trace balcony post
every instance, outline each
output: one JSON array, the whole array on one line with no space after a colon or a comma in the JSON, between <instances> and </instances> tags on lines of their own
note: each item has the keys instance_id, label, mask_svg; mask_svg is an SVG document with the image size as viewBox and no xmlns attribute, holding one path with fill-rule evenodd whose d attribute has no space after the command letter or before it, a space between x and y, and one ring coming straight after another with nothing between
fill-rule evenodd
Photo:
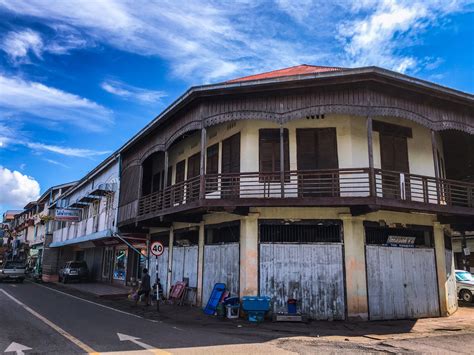
<instances>
[{"instance_id":1,"label":"balcony post","mask_svg":"<svg viewBox=\"0 0 474 355\"><path fill-rule=\"evenodd\" d=\"M165 150L164 153L164 173L163 180L164 178L163 184L163 188L162 201L161 208L164 209L165 207L166 196L165 195L165 190L167 186L168 177L168 173L169 157L168 150Z\"/></svg>"},{"instance_id":2,"label":"balcony post","mask_svg":"<svg viewBox=\"0 0 474 355\"><path fill-rule=\"evenodd\" d=\"M284 189L285 188L284 183L285 183L284 178L285 159L284 152L284 129L281 123L280 124L280 172L281 192L281 198L284 198L285 194Z\"/></svg>"},{"instance_id":3,"label":"balcony post","mask_svg":"<svg viewBox=\"0 0 474 355\"><path fill-rule=\"evenodd\" d=\"M371 115L367 115L367 129L368 147L368 151L369 173L369 182L370 196L375 197L376 197L376 184L374 167L373 148L373 136L372 119Z\"/></svg>"},{"instance_id":4,"label":"balcony post","mask_svg":"<svg viewBox=\"0 0 474 355\"><path fill-rule=\"evenodd\" d=\"M206 189L205 182L205 166L206 146L206 142L207 138L206 129L205 127L202 127L201 132L201 142L200 163L200 188L199 199L204 201L205 197L205 187Z\"/></svg>"},{"instance_id":5,"label":"balcony post","mask_svg":"<svg viewBox=\"0 0 474 355\"><path fill-rule=\"evenodd\" d=\"M439 179L440 177L440 169L439 165L437 151L438 153L436 139L434 130L431 130L431 136L432 150L434 166L434 173L436 181L436 192L437 204L440 204L441 195L440 197L441 188Z\"/></svg>"}]
</instances>

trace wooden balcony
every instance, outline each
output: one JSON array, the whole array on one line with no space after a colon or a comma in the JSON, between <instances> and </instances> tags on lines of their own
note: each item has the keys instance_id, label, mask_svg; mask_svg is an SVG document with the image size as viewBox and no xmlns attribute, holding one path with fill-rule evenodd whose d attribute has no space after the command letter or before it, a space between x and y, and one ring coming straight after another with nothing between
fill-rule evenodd
<instances>
[{"instance_id":1,"label":"wooden balcony","mask_svg":"<svg viewBox=\"0 0 474 355\"><path fill-rule=\"evenodd\" d=\"M279 206L283 207L338 206L348 206L354 209L358 208L361 212L380 209L423 212L465 216L474 215L474 184L419 175L365 168L349 169L306 171L289 171L282 173L248 173L210 174L195 177L144 196L139 200L137 221L193 210L203 210L221 208Z\"/></svg>"}]
</instances>

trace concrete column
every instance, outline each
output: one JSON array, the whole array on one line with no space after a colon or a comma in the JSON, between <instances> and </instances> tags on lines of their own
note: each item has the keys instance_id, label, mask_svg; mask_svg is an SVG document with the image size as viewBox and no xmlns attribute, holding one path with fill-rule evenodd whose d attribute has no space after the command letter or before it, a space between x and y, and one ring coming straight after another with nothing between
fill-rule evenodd
<instances>
[{"instance_id":1,"label":"concrete column","mask_svg":"<svg viewBox=\"0 0 474 355\"><path fill-rule=\"evenodd\" d=\"M438 284L439 301L440 309L441 316L448 316L448 301L446 265L445 249L444 236L444 230L443 226L438 222L434 222L433 224L434 240L435 248L436 264L436 268Z\"/></svg>"},{"instance_id":2,"label":"concrete column","mask_svg":"<svg viewBox=\"0 0 474 355\"><path fill-rule=\"evenodd\" d=\"M251 213L247 216L246 216L241 219L240 240L240 296L258 295L258 214L254 213Z\"/></svg>"},{"instance_id":3,"label":"concrete column","mask_svg":"<svg viewBox=\"0 0 474 355\"><path fill-rule=\"evenodd\" d=\"M344 242L345 281L347 300L347 316L349 320L368 320L368 303L365 254L365 232L363 224L363 218L359 217L354 217L349 214L340 215L343 222Z\"/></svg>"},{"instance_id":4,"label":"concrete column","mask_svg":"<svg viewBox=\"0 0 474 355\"><path fill-rule=\"evenodd\" d=\"M197 305L200 306L202 305L202 298L203 278L203 274L204 254L204 250L205 230L205 226L204 221L201 221L199 227L198 253L198 269L197 292L196 299L197 301Z\"/></svg>"},{"instance_id":5,"label":"concrete column","mask_svg":"<svg viewBox=\"0 0 474 355\"><path fill-rule=\"evenodd\" d=\"M169 232L169 247L168 251L169 255L168 262L168 267L167 286L166 293L167 295L171 287L172 266L173 251L174 235L174 228L175 227L171 226Z\"/></svg>"}]
</instances>

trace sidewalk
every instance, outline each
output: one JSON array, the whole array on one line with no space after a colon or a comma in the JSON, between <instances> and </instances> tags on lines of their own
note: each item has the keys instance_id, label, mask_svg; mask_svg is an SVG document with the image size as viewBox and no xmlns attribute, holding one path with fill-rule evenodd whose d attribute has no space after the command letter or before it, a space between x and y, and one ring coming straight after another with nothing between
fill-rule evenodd
<instances>
[{"instance_id":1,"label":"sidewalk","mask_svg":"<svg viewBox=\"0 0 474 355\"><path fill-rule=\"evenodd\" d=\"M182 329L199 327L208 329L214 333L234 335L243 338L251 338L260 341L268 341L290 337L294 340L306 340L316 338L322 338L321 340L338 342L351 341L361 342L399 340L414 338L474 333L474 303L459 308L457 312L449 317L408 320L359 322L327 321L313 321L307 324L299 323L275 323L268 321L258 324L250 323L244 319L230 320L205 315L201 309L197 307L171 305L160 301L160 312L156 312L156 305L146 306L140 304L136 306L124 296L113 299L103 297L92 294L100 287L90 286L95 284L47 284L47 286L96 302L155 321L167 323Z\"/></svg>"},{"instance_id":2,"label":"sidewalk","mask_svg":"<svg viewBox=\"0 0 474 355\"><path fill-rule=\"evenodd\" d=\"M97 297L103 298L107 298L120 299L127 296L129 291L129 287L99 283L71 283L63 284L55 283L55 285L66 288L78 291L83 293L87 293Z\"/></svg>"}]
</instances>

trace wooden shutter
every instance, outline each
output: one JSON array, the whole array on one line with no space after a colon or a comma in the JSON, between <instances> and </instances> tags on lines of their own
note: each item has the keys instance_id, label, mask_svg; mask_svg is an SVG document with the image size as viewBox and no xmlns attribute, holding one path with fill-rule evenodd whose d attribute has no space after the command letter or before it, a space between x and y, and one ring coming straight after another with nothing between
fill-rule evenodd
<instances>
[{"instance_id":1,"label":"wooden shutter","mask_svg":"<svg viewBox=\"0 0 474 355\"><path fill-rule=\"evenodd\" d=\"M211 175L218 174L219 149L219 144L217 143L207 148L206 156L206 174ZM218 190L218 176L206 176L206 192L212 192Z\"/></svg>"},{"instance_id":2,"label":"wooden shutter","mask_svg":"<svg viewBox=\"0 0 474 355\"><path fill-rule=\"evenodd\" d=\"M172 166L169 166L168 169L167 177L166 186L171 186L172 184L172 174L173 170Z\"/></svg>"},{"instance_id":3,"label":"wooden shutter","mask_svg":"<svg viewBox=\"0 0 474 355\"><path fill-rule=\"evenodd\" d=\"M178 183L184 181L185 175L185 160L182 160L176 164L176 170L175 183Z\"/></svg>"},{"instance_id":4,"label":"wooden shutter","mask_svg":"<svg viewBox=\"0 0 474 355\"><path fill-rule=\"evenodd\" d=\"M192 156L188 158L188 162L187 179L193 178L194 177L200 175L200 153L197 153Z\"/></svg>"},{"instance_id":5,"label":"wooden shutter","mask_svg":"<svg viewBox=\"0 0 474 355\"><path fill-rule=\"evenodd\" d=\"M323 128L317 130L318 137L317 138L318 145L317 148L317 169L338 169L337 139L336 128Z\"/></svg>"},{"instance_id":6,"label":"wooden shutter","mask_svg":"<svg viewBox=\"0 0 474 355\"><path fill-rule=\"evenodd\" d=\"M238 133L226 139L222 143L222 173L236 173L240 172L240 133Z\"/></svg>"},{"instance_id":7,"label":"wooden shutter","mask_svg":"<svg viewBox=\"0 0 474 355\"><path fill-rule=\"evenodd\" d=\"M206 163L207 161L206 168L206 174L217 174L218 172L218 168L219 148L219 144L217 143L207 148L207 156Z\"/></svg>"},{"instance_id":8,"label":"wooden shutter","mask_svg":"<svg viewBox=\"0 0 474 355\"><path fill-rule=\"evenodd\" d=\"M297 141L297 169L302 171L307 170L330 169L338 169L337 135L336 128L318 128L314 129L296 129Z\"/></svg>"},{"instance_id":9,"label":"wooden shutter","mask_svg":"<svg viewBox=\"0 0 474 355\"><path fill-rule=\"evenodd\" d=\"M380 136L381 166L382 170L386 170L409 173L409 167L407 141L406 137L394 136L382 134Z\"/></svg>"},{"instance_id":10,"label":"wooden shutter","mask_svg":"<svg viewBox=\"0 0 474 355\"><path fill-rule=\"evenodd\" d=\"M261 176L261 179L268 180L268 178L273 181L279 181L280 177L279 175L281 162L280 155L280 129L259 129L259 171L262 173L278 173L268 177ZM289 171L289 148L288 129L284 129L283 135L284 157L285 171Z\"/></svg>"}]
</instances>

